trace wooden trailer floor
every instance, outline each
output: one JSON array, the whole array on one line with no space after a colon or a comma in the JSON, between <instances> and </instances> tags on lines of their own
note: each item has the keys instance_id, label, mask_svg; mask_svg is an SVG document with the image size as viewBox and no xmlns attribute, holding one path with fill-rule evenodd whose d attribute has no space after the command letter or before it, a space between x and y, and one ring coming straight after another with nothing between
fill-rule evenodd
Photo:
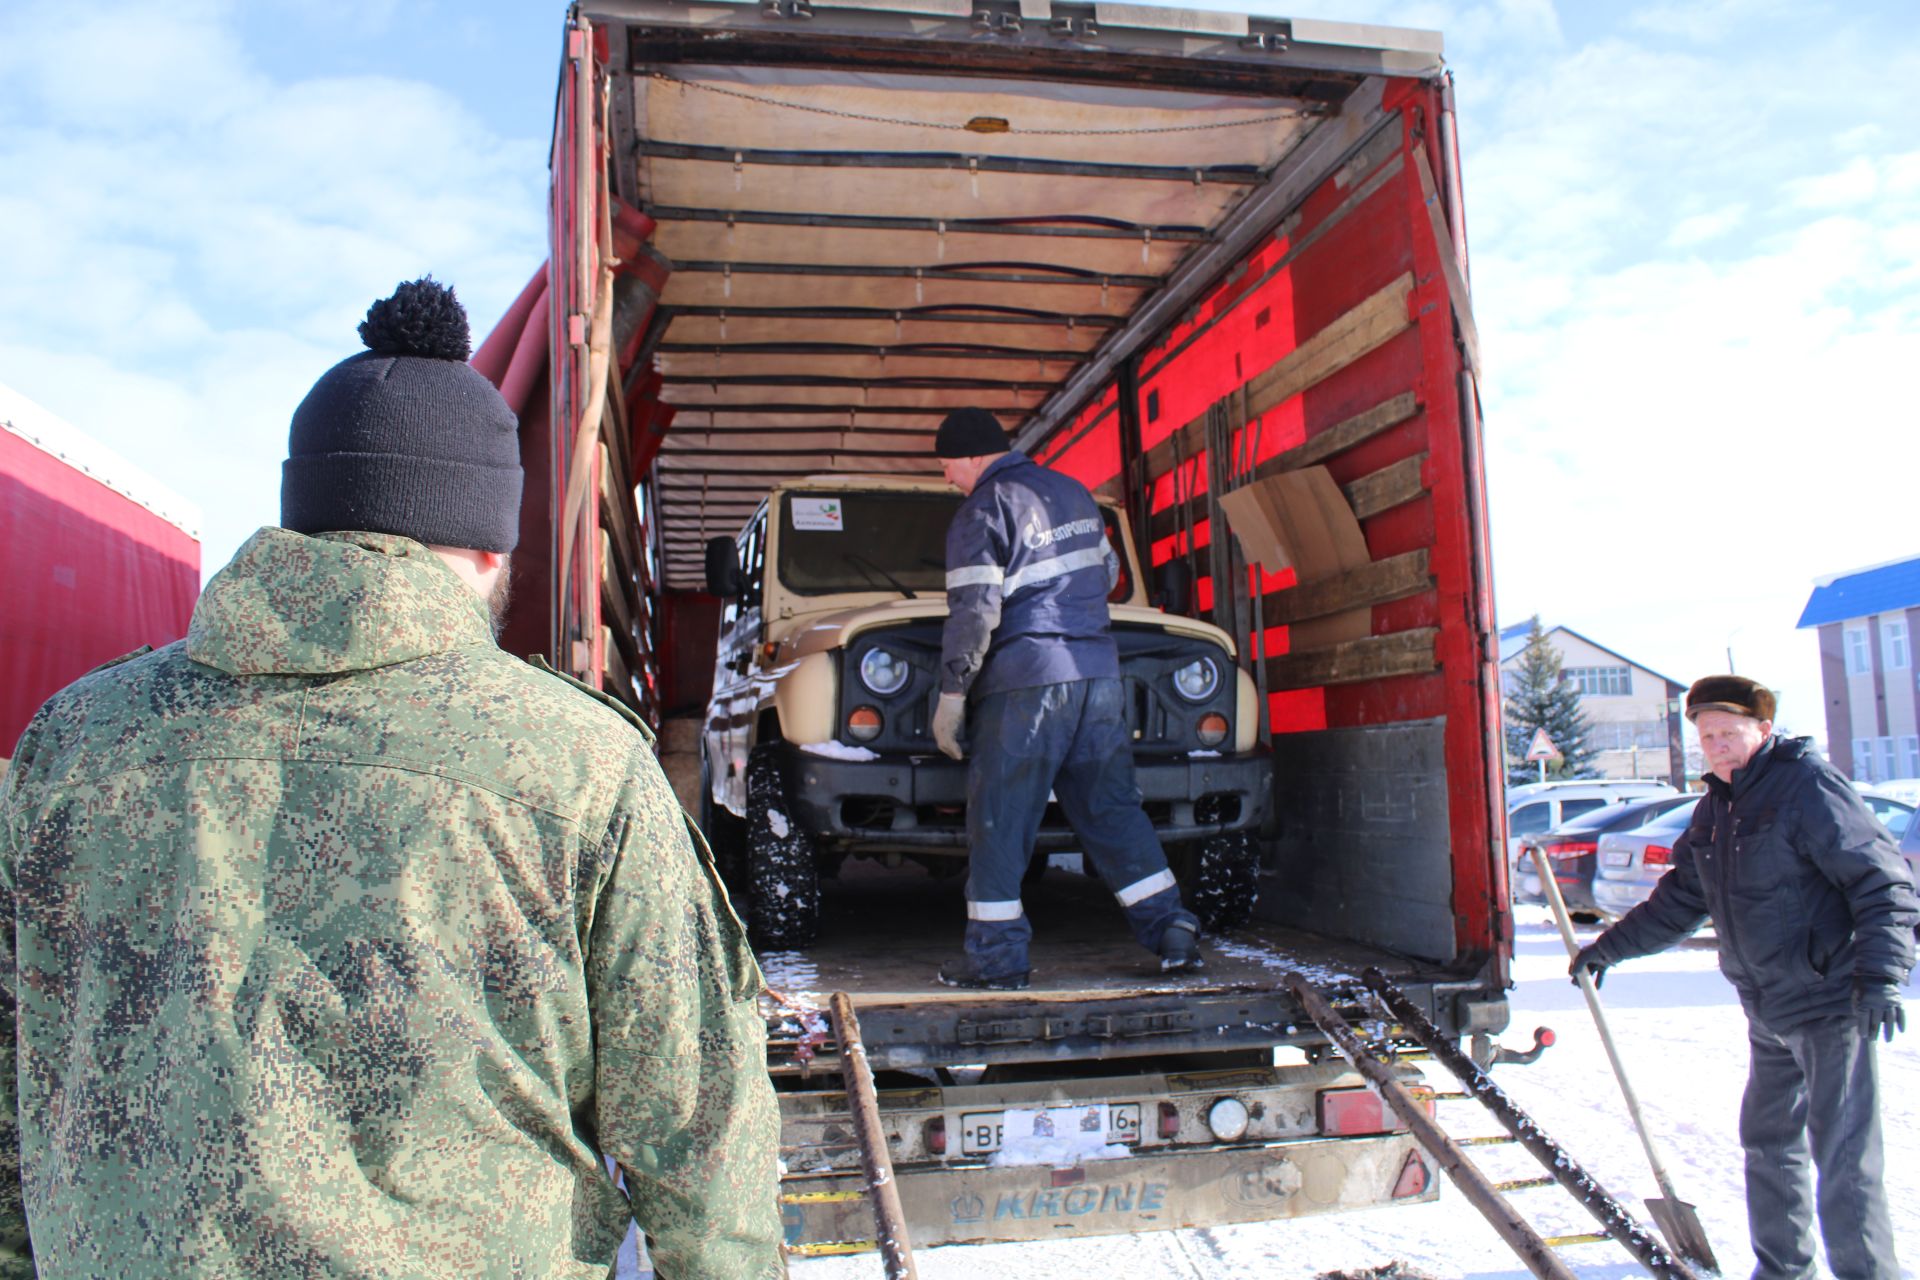
<instances>
[{"instance_id":1,"label":"wooden trailer floor","mask_svg":"<svg viewBox=\"0 0 1920 1280\"><path fill-rule=\"evenodd\" d=\"M1097 879L1053 866L1022 895L1033 926L1031 995L1053 995L1276 986L1292 971L1321 984L1356 978L1370 964L1403 978L1418 973L1417 962L1377 949L1260 921L1202 941L1208 967L1201 973L1174 977L1161 974L1157 960L1134 942L1116 902ZM848 861L837 879L825 881L822 940L807 949L763 952L760 958L771 989L804 1002L843 990L862 1003L968 999L1006 1000L1006 992L963 992L937 983L940 964L959 957L965 924L962 878L939 882L917 866L885 868L869 861Z\"/></svg>"}]
</instances>

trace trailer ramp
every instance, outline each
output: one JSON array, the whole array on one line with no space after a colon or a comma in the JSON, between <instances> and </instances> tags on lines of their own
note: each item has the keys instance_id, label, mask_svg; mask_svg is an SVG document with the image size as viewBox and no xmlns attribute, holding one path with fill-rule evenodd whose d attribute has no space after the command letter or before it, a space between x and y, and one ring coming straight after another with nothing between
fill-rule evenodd
<instances>
[{"instance_id":1,"label":"trailer ramp","mask_svg":"<svg viewBox=\"0 0 1920 1280\"><path fill-rule=\"evenodd\" d=\"M1481 1212L1532 1274L1545 1280L1572 1280L1572 1273L1554 1253L1557 1248L1612 1239L1623 1246L1657 1280L1696 1280L1694 1272L1670 1253L1629 1212L1509 1098L1477 1063L1438 1030L1413 1002L1377 968L1362 975L1383 1016L1371 1046L1345 1010L1337 1012L1330 997L1298 974L1287 978L1287 986L1318 1027L1372 1084L1475 1208ZM1466 1091L1435 1095L1436 1101L1478 1101L1502 1123L1506 1136L1455 1137L1410 1094L1375 1048L1404 1060L1391 1046L1402 1040L1411 1040L1456 1075ZM1560 1186L1597 1219L1602 1232L1543 1236L1524 1219L1508 1197L1513 1192ZM1518 1143L1543 1164L1550 1176L1500 1181L1489 1179L1465 1152L1467 1147ZM1339 995L1350 1011L1355 991Z\"/></svg>"},{"instance_id":2,"label":"trailer ramp","mask_svg":"<svg viewBox=\"0 0 1920 1280\"><path fill-rule=\"evenodd\" d=\"M832 1045L831 1061L843 1079L848 1110L845 1117L860 1158L863 1185L858 1190L810 1190L782 1181L781 1206L824 1201L866 1200L871 1207L876 1231L871 1239L790 1244L787 1251L803 1256L879 1251L887 1280L917 1280L907 1224L880 1115L872 1072L852 999L844 992L835 992L829 1002L830 1023L823 1021L816 1010L797 1009L800 1032L796 1039L770 1042L770 1069L776 1074L811 1071L827 1045ZM782 1148L782 1161L790 1165L807 1154L807 1150Z\"/></svg>"}]
</instances>

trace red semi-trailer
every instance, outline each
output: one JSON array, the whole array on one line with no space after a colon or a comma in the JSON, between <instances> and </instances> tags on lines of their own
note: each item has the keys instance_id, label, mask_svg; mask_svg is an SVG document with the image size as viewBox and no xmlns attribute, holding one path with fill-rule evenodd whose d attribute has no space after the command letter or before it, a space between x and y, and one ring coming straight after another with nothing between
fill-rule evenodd
<instances>
[{"instance_id":1,"label":"red semi-trailer","mask_svg":"<svg viewBox=\"0 0 1920 1280\"><path fill-rule=\"evenodd\" d=\"M9 388L0 388L0 609L0 759L9 758L28 721L46 698L92 668L145 645L159 646L184 637L201 583L198 514L192 506L58 418Z\"/></svg>"},{"instance_id":2,"label":"red semi-trailer","mask_svg":"<svg viewBox=\"0 0 1920 1280\"><path fill-rule=\"evenodd\" d=\"M819 945L762 957L775 988L851 996L880 1085L880 1118L914 1242L1024 1239L1282 1217L1434 1197L1437 1171L1279 984L1295 972L1339 993L1367 966L1383 969L1448 1035L1472 1038L1483 1059L1506 1022L1512 931L1504 873L1498 687L1472 322L1451 83L1432 33L1118 4L1017 0L589 0L567 20L551 158L551 257L474 358L520 413L528 484L507 645L549 658L664 727L666 748L699 736L720 637L733 675L780 681L777 657L802 619L780 617L754 575L769 488L819 475L934 475L932 429L957 405L988 407L1027 452L1120 502L1148 574L1184 566L1196 588L1184 606L1222 629L1255 682L1274 785L1254 924L1217 940L1207 980L1167 984L1141 970L1110 903L1081 878L1049 871L1027 896L1036 931L1032 992L957 996L931 981L962 927L959 887L905 867L828 882ZM773 1069L785 1119L787 1239L796 1252L831 1252L872 1234L838 1076L808 1060L809 1032L789 1024ZM1249 563L1248 495L1317 492L1339 537L1280 566ZM1036 1156L1037 1116L1093 1118L1107 1159ZM746 585L725 601L707 593L703 564L712 538L734 538ZM787 733L775 698L752 714L761 738Z\"/></svg>"}]
</instances>

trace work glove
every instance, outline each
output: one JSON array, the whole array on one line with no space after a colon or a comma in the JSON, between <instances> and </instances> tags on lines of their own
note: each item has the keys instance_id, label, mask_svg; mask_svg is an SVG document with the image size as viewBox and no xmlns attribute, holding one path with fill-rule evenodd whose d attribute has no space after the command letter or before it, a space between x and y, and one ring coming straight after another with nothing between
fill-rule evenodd
<instances>
[{"instance_id":1,"label":"work glove","mask_svg":"<svg viewBox=\"0 0 1920 1280\"><path fill-rule=\"evenodd\" d=\"M932 732L936 745L946 755L955 760L964 759L963 739L966 716L966 698L965 694L941 693L932 724Z\"/></svg>"},{"instance_id":2,"label":"work glove","mask_svg":"<svg viewBox=\"0 0 1920 1280\"><path fill-rule=\"evenodd\" d=\"M1891 1042L1896 1031L1905 1031L1905 1016L1897 986L1893 983L1856 981L1853 991L1853 1003L1861 1035L1869 1042L1878 1035Z\"/></svg>"},{"instance_id":3,"label":"work glove","mask_svg":"<svg viewBox=\"0 0 1920 1280\"><path fill-rule=\"evenodd\" d=\"M1577 987L1579 974L1584 970L1588 973L1596 990L1600 988L1603 982L1605 973L1612 962L1602 958L1600 951L1600 944L1597 940L1581 948L1573 958L1569 966L1570 978Z\"/></svg>"}]
</instances>

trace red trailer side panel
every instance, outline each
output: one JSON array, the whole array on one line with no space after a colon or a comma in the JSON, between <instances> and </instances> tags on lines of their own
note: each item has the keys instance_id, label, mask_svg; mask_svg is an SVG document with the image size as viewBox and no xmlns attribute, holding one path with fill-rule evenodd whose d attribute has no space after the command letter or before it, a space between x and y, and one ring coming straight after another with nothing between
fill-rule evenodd
<instances>
[{"instance_id":1,"label":"red trailer side panel","mask_svg":"<svg viewBox=\"0 0 1920 1280\"><path fill-rule=\"evenodd\" d=\"M162 646L184 636L200 586L200 545L195 537L140 503L63 460L20 433L0 425L0 597L0 757L10 757L24 727L47 697L93 668L144 645Z\"/></svg>"}]
</instances>

